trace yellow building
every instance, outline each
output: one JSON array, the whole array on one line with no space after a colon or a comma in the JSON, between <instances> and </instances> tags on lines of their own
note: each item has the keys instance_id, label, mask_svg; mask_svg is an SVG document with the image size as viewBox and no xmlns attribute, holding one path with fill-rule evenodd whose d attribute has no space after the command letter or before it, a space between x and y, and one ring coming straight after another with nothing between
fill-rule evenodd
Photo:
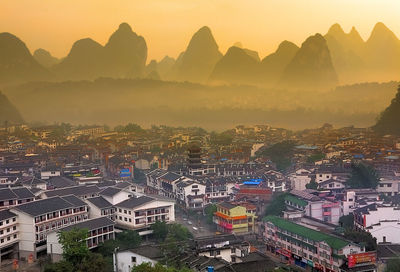
<instances>
[{"instance_id":1,"label":"yellow building","mask_svg":"<svg viewBox=\"0 0 400 272\"><path fill-rule=\"evenodd\" d=\"M250 232L254 231L255 223L256 216L254 212L251 212L243 206L237 205L227 202L217 203L217 210L214 214L214 221L217 225L218 231L225 233L239 233Z\"/></svg>"}]
</instances>

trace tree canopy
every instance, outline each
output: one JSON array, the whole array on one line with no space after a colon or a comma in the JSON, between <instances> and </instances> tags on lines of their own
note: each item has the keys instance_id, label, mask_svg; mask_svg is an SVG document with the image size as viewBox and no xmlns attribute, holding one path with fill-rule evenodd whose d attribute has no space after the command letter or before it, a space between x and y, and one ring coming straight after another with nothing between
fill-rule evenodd
<instances>
[{"instance_id":1,"label":"tree canopy","mask_svg":"<svg viewBox=\"0 0 400 272\"><path fill-rule=\"evenodd\" d=\"M374 168L370 166L363 163L353 163L351 166L352 169L350 178L347 182L347 185L351 188L376 188L379 182L379 178Z\"/></svg>"},{"instance_id":2,"label":"tree canopy","mask_svg":"<svg viewBox=\"0 0 400 272\"><path fill-rule=\"evenodd\" d=\"M365 246L366 251L372 251L376 250L377 246L376 238L373 237L370 232L352 230L350 229L346 229L344 233L345 238L349 240L353 241L362 245Z\"/></svg>"},{"instance_id":3,"label":"tree canopy","mask_svg":"<svg viewBox=\"0 0 400 272\"><path fill-rule=\"evenodd\" d=\"M172 267L166 267L158 263L156 265L152 266L151 263L143 263L141 264L133 267L131 271L132 272L188 272L193 271L187 268L183 268L179 269Z\"/></svg>"},{"instance_id":4,"label":"tree canopy","mask_svg":"<svg viewBox=\"0 0 400 272\"><path fill-rule=\"evenodd\" d=\"M83 229L73 228L72 230L59 232L58 237L59 243L61 244L63 251L63 260L59 262L51 264L46 265L44 269L45 272L106 272L111 269L102 255L90 252L86 244L86 240L88 232L88 229Z\"/></svg>"},{"instance_id":5,"label":"tree canopy","mask_svg":"<svg viewBox=\"0 0 400 272\"><path fill-rule=\"evenodd\" d=\"M287 193L277 193L275 194L274 194L270 202L267 206L265 211L265 215L272 215L281 216L286 206L285 202L285 198L287 195Z\"/></svg>"},{"instance_id":6,"label":"tree canopy","mask_svg":"<svg viewBox=\"0 0 400 272\"><path fill-rule=\"evenodd\" d=\"M283 171L287 169L291 164L291 160L293 155L295 144L293 141L284 141L275 144L257 152L257 155L262 156L268 157L272 162L276 164L276 166L279 171Z\"/></svg>"},{"instance_id":7,"label":"tree canopy","mask_svg":"<svg viewBox=\"0 0 400 272\"><path fill-rule=\"evenodd\" d=\"M396 272L400 271L400 258L394 258L396 259L389 260L385 269L384 272Z\"/></svg>"},{"instance_id":8,"label":"tree canopy","mask_svg":"<svg viewBox=\"0 0 400 272\"><path fill-rule=\"evenodd\" d=\"M305 187L307 188L305 189L310 189L317 190L318 188L318 183L314 180L310 181L308 184L307 183Z\"/></svg>"}]
</instances>

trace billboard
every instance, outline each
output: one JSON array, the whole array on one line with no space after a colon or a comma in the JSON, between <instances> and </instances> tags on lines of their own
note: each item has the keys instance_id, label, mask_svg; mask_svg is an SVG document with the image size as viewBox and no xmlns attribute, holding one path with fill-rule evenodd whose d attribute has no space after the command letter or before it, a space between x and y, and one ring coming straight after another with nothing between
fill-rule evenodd
<instances>
[{"instance_id":1,"label":"billboard","mask_svg":"<svg viewBox=\"0 0 400 272\"><path fill-rule=\"evenodd\" d=\"M352 254L348 255L348 268L351 268L356 266L360 264L367 263L376 263L376 252L364 252L366 253L362 253Z\"/></svg>"},{"instance_id":2,"label":"billboard","mask_svg":"<svg viewBox=\"0 0 400 272\"><path fill-rule=\"evenodd\" d=\"M120 170L120 176L121 178L126 177L131 177L132 175L131 169L129 168L124 168Z\"/></svg>"}]
</instances>

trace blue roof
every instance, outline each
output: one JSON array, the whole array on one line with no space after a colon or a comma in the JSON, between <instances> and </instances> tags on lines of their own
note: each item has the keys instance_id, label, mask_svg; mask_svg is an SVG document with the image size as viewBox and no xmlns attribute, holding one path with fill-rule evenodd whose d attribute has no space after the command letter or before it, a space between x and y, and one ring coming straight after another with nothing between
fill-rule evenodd
<instances>
[{"instance_id":1,"label":"blue roof","mask_svg":"<svg viewBox=\"0 0 400 272\"><path fill-rule=\"evenodd\" d=\"M259 185L260 183L261 182L251 181L246 181L242 183L245 185Z\"/></svg>"},{"instance_id":2,"label":"blue roof","mask_svg":"<svg viewBox=\"0 0 400 272\"><path fill-rule=\"evenodd\" d=\"M364 156L363 154L356 154L352 157L357 158L361 159L365 157Z\"/></svg>"}]
</instances>

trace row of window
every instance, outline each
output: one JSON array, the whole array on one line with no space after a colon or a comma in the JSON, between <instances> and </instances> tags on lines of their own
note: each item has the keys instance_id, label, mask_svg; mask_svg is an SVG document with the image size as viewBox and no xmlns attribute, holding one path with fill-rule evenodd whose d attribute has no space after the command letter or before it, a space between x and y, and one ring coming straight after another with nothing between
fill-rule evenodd
<instances>
[{"instance_id":1,"label":"row of window","mask_svg":"<svg viewBox=\"0 0 400 272\"><path fill-rule=\"evenodd\" d=\"M7 220L0 221L0 226L6 225L10 223L11 222L16 222L16 217L12 218L11 220L9 219L5 219Z\"/></svg>"},{"instance_id":2,"label":"row of window","mask_svg":"<svg viewBox=\"0 0 400 272\"><path fill-rule=\"evenodd\" d=\"M23 200L17 200L13 201L15 200L4 201L0 201L0 207L7 206L11 206L19 204L22 204L28 202L33 201L33 197L32 199L26 199L25 201Z\"/></svg>"},{"instance_id":3,"label":"row of window","mask_svg":"<svg viewBox=\"0 0 400 272\"><path fill-rule=\"evenodd\" d=\"M2 234L7 233L11 232L11 229L14 231L15 231L17 227L15 226L11 227L13 228L8 228L6 230L2 229L4 230L0 230L0 235L4 235Z\"/></svg>"},{"instance_id":4,"label":"row of window","mask_svg":"<svg viewBox=\"0 0 400 272\"><path fill-rule=\"evenodd\" d=\"M18 235L16 234L12 235L11 235L5 238L1 238L0 240L0 244L2 244L11 240L11 238L16 239L17 239Z\"/></svg>"},{"instance_id":5,"label":"row of window","mask_svg":"<svg viewBox=\"0 0 400 272\"><path fill-rule=\"evenodd\" d=\"M150 215L158 214L163 213L168 213L169 211L164 208L160 209L158 209L143 211L136 211L135 213L135 217L143 216ZM132 215L132 211L124 209L123 211L120 207L118 210L119 213L129 214L127 215Z\"/></svg>"},{"instance_id":6,"label":"row of window","mask_svg":"<svg viewBox=\"0 0 400 272\"><path fill-rule=\"evenodd\" d=\"M52 230L61 228L67 225L73 224L76 222L78 222L86 220L89 217L85 214L83 215L77 215L79 216L65 218L61 220L52 222L49 224L44 224L36 226L35 227L36 232L40 232Z\"/></svg>"},{"instance_id":7,"label":"row of window","mask_svg":"<svg viewBox=\"0 0 400 272\"><path fill-rule=\"evenodd\" d=\"M74 213L78 213L86 211L86 207L81 207L79 208L72 208L59 211L55 211L51 213L47 213L46 215L43 215L35 217L35 223L39 223L45 221L60 217L61 216L69 215Z\"/></svg>"}]
</instances>

